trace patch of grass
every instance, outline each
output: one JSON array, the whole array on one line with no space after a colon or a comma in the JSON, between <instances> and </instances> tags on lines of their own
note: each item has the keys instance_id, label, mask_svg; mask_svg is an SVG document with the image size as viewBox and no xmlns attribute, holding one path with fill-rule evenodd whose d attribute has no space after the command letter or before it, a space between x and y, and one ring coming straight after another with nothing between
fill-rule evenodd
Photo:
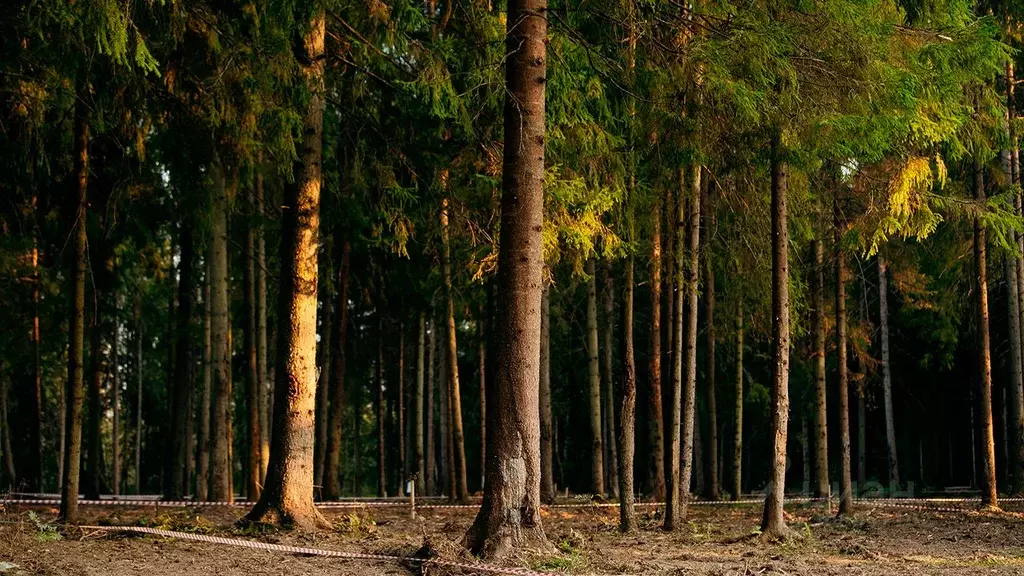
<instances>
[{"instance_id":1,"label":"patch of grass","mask_svg":"<svg viewBox=\"0 0 1024 576\"><path fill-rule=\"evenodd\" d=\"M138 525L153 528L170 531L209 534L216 531L216 526L208 520L199 515L193 516L186 512L170 514L162 514L153 518L145 516L141 517L138 521Z\"/></svg>"},{"instance_id":2,"label":"patch of grass","mask_svg":"<svg viewBox=\"0 0 1024 576\"><path fill-rule=\"evenodd\" d=\"M35 512L29 510L28 514L29 520L35 525L36 531L36 539L40 542L49 542L61 540L62 536L56 525L42 521Z\"/></svg>"},{"instance_id":3,"label":"patch of grass","mask_svg":"<svg viewBox=\"0 0 1024 576\"><path fill-rule=\"evenodd\" d=\"M536 570L559 571L565 573L573 573L582 571L587 567L587 562L584 556L577 553L572 554L556 555L537 560L531 564L531 568Z\"/></svg>"},{"instance_id":4,"label":"patch of grass","mask_svg":"<svg viewBox=\"0 0 1024 576\"><path fill-rule=\"evenodd\" d=\"M367 517L361 516L355 513L351 513L334 521L334 530L339 533L351 537L365 537L377 533L377 522L371 517Z\"/></svg>"},{"instance_id":5,"label":"patch of grass","mask_svg":"<svg viewBox=\"0 0 1024 576\"><path fill-rule=\"evenodd\" d=\"M689 525L694 539L703 542L707 542L712 540L713 532L713 525L709 522L699 524L690 520Z\"/></svg>"}]
</instances>

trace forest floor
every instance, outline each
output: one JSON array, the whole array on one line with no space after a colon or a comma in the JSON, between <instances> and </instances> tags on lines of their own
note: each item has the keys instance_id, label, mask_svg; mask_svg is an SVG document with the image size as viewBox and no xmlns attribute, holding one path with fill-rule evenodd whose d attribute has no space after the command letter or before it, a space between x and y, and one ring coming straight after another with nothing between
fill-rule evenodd
<instances>
[{"instance_id":1,"label":"forest floor","mask_svg":"<svg viewBox=\"0 0 1024 576\"><path fill-rule=\"evenodd\" d=\"M631 536L617 532L618 508L559 508L543 512L544 527L554 549L513 558L507 565L568 574L746 575L773 574L814 575L1024 574L1024 516L1019 503L1003 512L959 512L859 507L854 517L838 523L811 505L788 508L786 517L796 536L784 543L768 543L756 533L761 506L692 507L688 521L677 533L662 532L657 512L640 512L641 531ZM331 575L415 574L402 564L304 556L147 535L128 535L81 529L58 534L49 523L56 516L55 508L14 506L0 512L0 574L148 576ZM473 509L422 509L414 522L402 508L366 508L325 511L336 530L302 534L285 532L257 534L232 526L244 509L216 508L197 509L102 507L81 507L83 524L142 525L314 548L406 556L429 544L443 559L473 562L458 543L475 517ZM470 574L475 572L429 567L426 574Z\"/></svg>"}]
</instances>

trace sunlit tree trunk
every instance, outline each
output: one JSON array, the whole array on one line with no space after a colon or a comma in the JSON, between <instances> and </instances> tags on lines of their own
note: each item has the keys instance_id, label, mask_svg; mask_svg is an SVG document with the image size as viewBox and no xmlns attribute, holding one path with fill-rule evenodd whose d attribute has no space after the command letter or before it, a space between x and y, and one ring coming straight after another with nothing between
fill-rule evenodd
<instances>
[{"instance_id":1,"label":"sunlit tree trunk","mask_svg":"<svg viewBox=\"0 0 1024 576\"><path fill-rule=\"evenodd\" d=\"M215 159L212 170L214 187L210 218L212 223L210 243L211 327L212 396L210 434L210 472L208 498L213 501L229 501L233 500L232 463L230 454L232 406L232 388L229 303L228 292L228 231L227 227L228 185L219 159Z\"/></svg>"},{"instance_id":2,"label":"sunlit tree trunk","mask_svg":"<svg viewBox=\"0 0 1024 576\"><path fill-rule=\"evenodd\" d=\"M553 503L556 497L553 473L553 418L552 409L550 368L551 362L550 337L550 287L545 286L543 290L541 308L540 384L539 394L541 457L541 500L546 503Z\"/></svg>"},{"instance_id":3,"label":"sunlit tree trunk","mask_svg":"<svg viewBox=\"0 0 1024 576\"><path fill-rule=\"evenodd\" d=\"M890 491L899 489L900 481L893 412L889 342L887 294L886 263L883 255L879 254L877 259L878 265L879 295L880 323L879 331L881 344L881 368L882 372L888 455L889 487Z\"/></svg>"},{"instance_id":4,"label":"sunlit tree trunk","mask_svg":"<svg viewBox=\"0 0 1024 576\"><path fill-rule=\"evenodd\" d=\"M634 505L634 469L633 462L635 450L636 369L634 360L633 335L634 260L630 255L625 262L622 311L623 317L622 350L623 373L622 397L620 414L618 468L620 507L620 532L634 532L637 527Z\"/></svg>"},{"instance_id":5,"label":"sunlit tree trunk","mask_svg":"<svg viewBox=\"0 0 1024 576\"><path fill-rule=\"evenodd\" d=\"M250 521L274 521L306 527L330 525L313 505L313 434L315 403L316 318L318 274L317 252L319 239L324 87L325 13L321 7L313 13L301 43L302 52L299 75L310 95L303 114L303 139L297 146L298 159L293 168L295 182L286 188L282 219L281 266L278 313L278 332L277 363L270 452L265 484L260 499L245 518Z\"/></svg>"},{"instance_id":6,"label":"sunlit tree trunk","mask_svg":"<svg viewBox=\"0 0 1024 576\"><path fill-rule=\"evenodd\" d=\"M602 333L603 340L602 347L604 351L602 371L605 431L607 476L606 483L606 488L611 497L618 497L619 486L617 445L618 435L616 430L613 376L613 336L615 328L614 313L614 285L611 261L605 260L603 267L604 276L603 297L604 316L605 324Z\"/></svg>"},{"instance_id":7,"label":"sunlit tree trunk","mask_svg":"<svg viewBox=\"0 0 1024 576\"><path fill-rule=\"evenodd\" d=\"M664 421L663 416L662 393L661 331L662 281L661 225L662 211L666 209L664 202L658 202L657 209L653 211L651 239L650 272L651 309L649 375L649 394L648 407L649 437L648 441L650 454L649 472L651 496L655 501L663 501L665 497Z\"/></svg>"},{"instance_id":8,"label":"sunlit tree trunk","mask_svg":"<svg viewBox=\"0 0 1024 576\"><path fill-rule=\"evenodd\" d=\"M686 237L685 261L677 265L682 267L685 275L685 333L681 345L685 346L684 357L685 362L681 395L681 454L678 515L677 521L686 520L690 481L694 468L696 400L698 293L700 254L700 244L701 184L702 166L692 163L688 175L690 179L686 205L686 230L681 228L677 238ZM684 308L679 306L681 313Z\"/></svg>"},{"instance_id":9,"label":"sunlit tree trunk","mask_svg":"<svg viewBox=\"0 0 1024 576\"><path fill-rule=\"evenodd\" d=\"M834 227L836 266L836 295L835 310L837 365L837 391L839 404L841 449L840 494L839 515L853 514L853 491L851 479L851 460L849 414L849 400L847 358L846 278L845 261L845 253L842 247L842 231L840 224L838 205L834 205ZM862 475L864 460L860 459L858 473ZM860 436L858 449L863 449L863 436ZM863 423L863 412L861 412L861 423Z\"/></svg>"},{"instance_id":10,"label":"sunlit tree trunk","mask_svg":"<svg viewBox=\"0 0 1024 576\"><path fill-rule=\"evenodd\" d=\"M543 260L542 251L547 21L545 0L511 0L507 3L505 133L497 287L498 294L493 329L493 373L487 393L491 397L488 428L489 456L482 504L464 542L472 552L491 558L503 556L518 548L549 549L542 526L540 511L540 490L539 369Z\"/></svg>"},{"instance_id":11,"label":"sunlit tree trunk","mask_svg":"<svg viewBox=\"0 0 1024 576\"><path fill-rule=\"evenodd\" d=\"M190 430L187 426L190 407L189 399L194 383L193 376L192 315L195 286L194 262L195 258L194 239L191 225L187 222L181 222L179 243L180 253L178 272L178 295L175 350L176 358L174 366L175 374L173 392L173 419L171 427L172 459L170 489L166 496L172 500L179 500L186 494L189 480L186 476Z\"/></svg>"},{"instance_id":12,"label":"sunlit tree trunk","mask_svg":"<svg viewBox=\"0 0 1024 576\"><path fill-rule=\"evenodd\" d=\"M341 243L337 284L337 296L334 312L338 318L333 321L332 353L331 358L333 365L330 376L333 383L330 387L329 402L327 447L324 468L323 495L325 500L333 500L341 497L341 460L345 395L345 383L347 364L347 339L349 319L348 306L351 271L351 243L346 239ZM359 409L353 404L354 411Z\"/></svg>"},{"instance_id":13,"label":"sunlit tree trunk","mask_svg":"<svg viewBox=\"0 0 1024 576\"><path fill-rule=\"evenodd\" d=\"M812 280L812 312L811 327L814 349L813 353L814 361L815 396L814 427L814 496L818 498L824 498L827 506L830 489L828 466L828 451L825 358L825 308L823 252L822 241L816 237L812 242L813 263Z\"/></svg>"},{"instance_id":14,"label":"sunlit tree trunk","mask_svg":"<svg viewBox=\"0 0 1024 576\"><path fill-rule=\"evenodd\" d=\"M589 279L587 285L587 350L589 358L588 368L590 400L591 448L591 488L594 495L605 494L604 477L604 450L602 440L602 421L601 388L597 316L597 282L594 258L589 258L586 264L586 273Z\"/></svg>"},{"instance_id":15,"label":"sunlit tree trunk","mask_svg":"<svg viewBox=\"0 0 1024 576\"><path fill-rule=\"evenodd\" d=\"M787 189L788 167L782 158L781 135L778 131L772 137L771 179L773 280L772 301L772 355L770 457L769 476L762 522L762 532L770 537L783 537L788 533L783 514L783 505L785 485L786 449L789 403L788 387L790 334L789 317Z\"/></svg>"},{"instance_id":16,"label":"sunlit tree trunk","mask_svg":"<svg viewBox=\"0 0 1024 576\"><path fill-rule=\"evenodd\" d=\"M76 100L74 124L74 161L71 192L74 199L74 211L69 219L74 236L68 281L71 286L71 302L68 333L69 337L67 368L65 446L59 518L69 524L77 523L78 494L79 490L82 429L82 404L84 393L84 368L83 363L85 308L86 253L87 240L86 229L87 194L89 166L88 148L89 134L87 110L83 93Z\"/></svg>"},{"instance_id":17,"label":"sunlit tree trunk","mask_svg":"<svg viewBox=\"0 0 1024 576\"><path fill-rule=\"evenodd\" d=\"M743 301L741 296L737 301L737 307L735 324L736 328L736 367L734 397L734 436L732 500L738 500L742 492L742 469L743 435L744 389L743 357L744 353L744 332Z\"/></svg>"},{"instance_id":18,"label":"sunlit tree trunk","mask_svg":"<svg viewBox=\"0 0 1024 576\"><path fill-rule=\"evenodd\" d=\"M449 409L449 423L452 439L451 452L452 460L450 464L454 477L454 497L460 501L468 500L467 478L464 435L462 419L461 396L458 365L457 338L454 311L454 296L451 275L451 259L449 233L448 199L442 199L441 221L442 245L442 269L446 306L445 310L446 362L446 375ZM447 181L447 171L444 171L443 180Z\"/></svg>"},{"instance_id":19,"label":"sunlit tree trunk","mask_svg":"<svg viewBox=\"0 0 1024 576\"><path fill-rule=\"evenodd\" d=\"M686 226L688 225L688 215L686 207L686 174L684 168L679 169L679 191L675 202L674 239L671 243L674 264L671 266L673 278L671 292L675 295L669 299L673 302L671 325L671 382L667 427L668 429L666 483L666 505L663 526L665 530L674 530L684 517L681 516L680 499L689 493L689 477L683 482L680 476L681 422L682 413L684 306L683 292L685 288L684 273Z\"/></svg>"},{"instance_id":20,"label":"sunlit tree trunk","mask_svg":"<svg viewBox=\"0 0 1024 576\"><path fill-rule=\"evenodd\" d=\"M987 276L986 229L979 216L974 218L974 255L977 283L975 287L977 293L979 346L979 389L981 439L983 473L982 492L982 506L998 507L997 493L996 470L992 409L992 393ZM976 160L974 168L974 187L975 201L984 202L985 196L983 169L980 161ZM887 421L891 417L887 413Z\"/></svg>"}]
</instances>

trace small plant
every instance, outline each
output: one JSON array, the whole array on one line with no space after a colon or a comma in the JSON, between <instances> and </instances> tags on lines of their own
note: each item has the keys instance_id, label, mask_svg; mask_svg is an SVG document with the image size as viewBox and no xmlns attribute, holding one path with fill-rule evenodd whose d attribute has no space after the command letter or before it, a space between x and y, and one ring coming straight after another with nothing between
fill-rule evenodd
<instances>
[{"instance_id":1,"label":"small plant","mask_svg":"<svg viewBox=\"0 0 1024 576\"><path fill-rule=\"evenodd\" d=\"M37 530L36 537L39 542L48 542L61 540L62 536L58 530L56 525L48 523L42 521L35 512L30 511L28 514L29 519L34 523Z\"/></svg>"}]
</instances>

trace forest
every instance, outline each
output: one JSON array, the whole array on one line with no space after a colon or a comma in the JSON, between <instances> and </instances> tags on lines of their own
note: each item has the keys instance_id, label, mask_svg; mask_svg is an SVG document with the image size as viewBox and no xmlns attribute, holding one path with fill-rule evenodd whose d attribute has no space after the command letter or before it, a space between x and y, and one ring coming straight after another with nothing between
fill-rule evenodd
<instances>
[{"instance_id":1,"label":"forest","mask_svg":"<svg viewBox=\"0 0 1024 576\"><path fill-rule=\"evenodd\" d=\"M7 0L0 20L0 463L0 572L130 574L174 558L206 558L180 574L248 574L195 535L232 537L235 546L324 544L334 552L381 556L344 565L355 574L376 574L392 555L411 573L441 573L826 574L826 565L856 562L864 574L970 573L985 566L1008 575L1024 558L1024 447L1024 228L1016 65L1024 39L1024 4L1010 0ZM288 569L271 552L231 551L237 561L270 573L342 573L308 550ZM143 538L115 539L134 528Z\"/></svg>"}]
</instances>

